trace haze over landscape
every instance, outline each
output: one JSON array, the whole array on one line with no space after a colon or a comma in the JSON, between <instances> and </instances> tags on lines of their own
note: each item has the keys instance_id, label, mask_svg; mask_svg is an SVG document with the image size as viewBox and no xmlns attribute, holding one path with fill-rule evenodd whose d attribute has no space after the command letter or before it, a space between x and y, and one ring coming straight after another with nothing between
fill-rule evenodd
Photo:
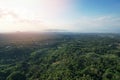
<instances>
[{"instance_id":1,"label":"haze over landscape","mask_svg":"<svg viewBox=\"0 0 120 80\"><path fill-rule=\"evenodd\" d=\"M46 30L59 30L73 32L101 32L108 33L118 33L120 29L120 0L0 0L0 31L1 33L6 32L14 32L18 31L27 32L31 31L36 32L40 32Z\"/></svg>"},{"instance_id":2,"label":"haze over landscape","mask_svg":"<svg viewBox=\"0 0 120 80\"><path fill-rule=\"evenodd\" d=\"M120 0L0 0L0 80L120 80Z\"/></svg>"}]
</instances>

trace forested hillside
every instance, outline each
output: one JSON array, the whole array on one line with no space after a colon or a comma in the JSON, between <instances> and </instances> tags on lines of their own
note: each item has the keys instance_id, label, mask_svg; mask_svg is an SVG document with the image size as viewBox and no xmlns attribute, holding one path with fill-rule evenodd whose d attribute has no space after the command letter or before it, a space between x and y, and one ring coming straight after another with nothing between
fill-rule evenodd
<instances>
[{"instance_id":1,"label":"forested hillside","mask_svg":"<svg viewBox=\"0 0 120 80\"><path fill-rule=\"evenodd\" d=\"M52 34L33 34L30 36L28 36L29 34L22 35L18 34L14 35L10 33L8 38L8 34L1 34L0 37L0 80L120 80L120 35L118 34L77 34L59 33L56 33Z\"/></svg>"}]
</instances>

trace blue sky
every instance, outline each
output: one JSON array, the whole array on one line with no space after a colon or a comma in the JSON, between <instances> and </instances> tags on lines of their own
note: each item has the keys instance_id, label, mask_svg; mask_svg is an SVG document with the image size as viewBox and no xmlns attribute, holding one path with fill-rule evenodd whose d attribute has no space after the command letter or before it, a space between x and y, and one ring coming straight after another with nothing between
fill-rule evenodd
<instances>
[{"instance_id":1,"label":"blue sky","mask_svg":"<svg viewBox=\"0 0 120 80\"><path fill-rule=\"evenodd\" d=\"M115 15L119 15L120 11L119 7L120 9L120 0L76 0L74 5L76 6L78 13L79 11L83 13L83 14L90 15L94 15L92 16L97 15L109 15L107 14Z\"/></svg>"},{"instance_id":2,"label":"blue sky","mask_svg":"<svg viewBox=\"0 0 120 80\"><path fill-rule=\"evenodd\" d=\"M65 12L61 15L58 15L55 21L58 25L59 28L59 22L61 26L65 26L66 28L64 29L67 29L71 31L80 32L111 32L109 33L114 32L119 32L120 28L120 0L73 0L73 2L72 0L70 4L69 2L69 8L67 8ZM53 21L54 23L54 20Z\"/></svg>"},{"instance_id":3,"label":"blue sky","mask_svg":"<svg viewBox=\"0 0 120 80\"><path fill-rule=\"evenodd\" d=\"M70 5L74 8L68 13L72 13L74 14L70 14L73 16L68 15L70 16L67 18L71 18L71 20L77 20L77 18L79 22L80 20L80 22L75 23L74 28L78 27L77 28L77 31L85 32L89 31L87 32L119 32L120 28L120 0L74 0L74 2ZM91 23L91 24L89 23L90 21ZM83 28L84 27L86 28Z\"/></svg>"},{"instance_id":4,"label":"blue sky","mask_svg":"<svg viewBox=\"0 0 120 80\"><path fill-rule=\"evenodd\" d=\"M43 31L46 29L57 29L75 32L119 32L120 28L120 0L0 0L0 27L0 32L6 32L25 31Z\"/></svg>"}]
</instances>

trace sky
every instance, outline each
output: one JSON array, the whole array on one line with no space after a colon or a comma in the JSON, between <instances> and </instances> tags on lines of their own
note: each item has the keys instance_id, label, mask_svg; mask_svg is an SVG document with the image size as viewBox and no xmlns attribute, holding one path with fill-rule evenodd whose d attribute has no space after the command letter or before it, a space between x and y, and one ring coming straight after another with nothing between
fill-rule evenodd
<instances>
[{"instance_id":1,"label":"sky","mask_svg":"<svg viewBox=\"0 0 120 80\"><path fill-rule=\"evenodd\" d=\"M0 32L14 32L19 31L26 32L31 31L38 32L46 30L69 31L72 32L98 32L103 33L101 32L108 33L119 33L120 29L120 0L0 0Z\"/></svg>"}]
</instances>

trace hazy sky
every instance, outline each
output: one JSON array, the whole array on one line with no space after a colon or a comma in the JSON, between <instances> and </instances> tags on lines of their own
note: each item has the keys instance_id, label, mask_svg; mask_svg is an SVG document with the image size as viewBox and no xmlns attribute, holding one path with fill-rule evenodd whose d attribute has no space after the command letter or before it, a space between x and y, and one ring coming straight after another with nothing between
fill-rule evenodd
<instances>
[{"instance_id":1,"label":"hazy sky","mask_svg":"<svg viewBox=\"0 0 120 80\"><path fill-rule=\"evenodd\" d=\"M0 32L7 32L26 31L42 31L46 29L57 29L71 31L76 32L119 32L120 30L120 0L0 0Z\"/></svg>"}]
</instances>

